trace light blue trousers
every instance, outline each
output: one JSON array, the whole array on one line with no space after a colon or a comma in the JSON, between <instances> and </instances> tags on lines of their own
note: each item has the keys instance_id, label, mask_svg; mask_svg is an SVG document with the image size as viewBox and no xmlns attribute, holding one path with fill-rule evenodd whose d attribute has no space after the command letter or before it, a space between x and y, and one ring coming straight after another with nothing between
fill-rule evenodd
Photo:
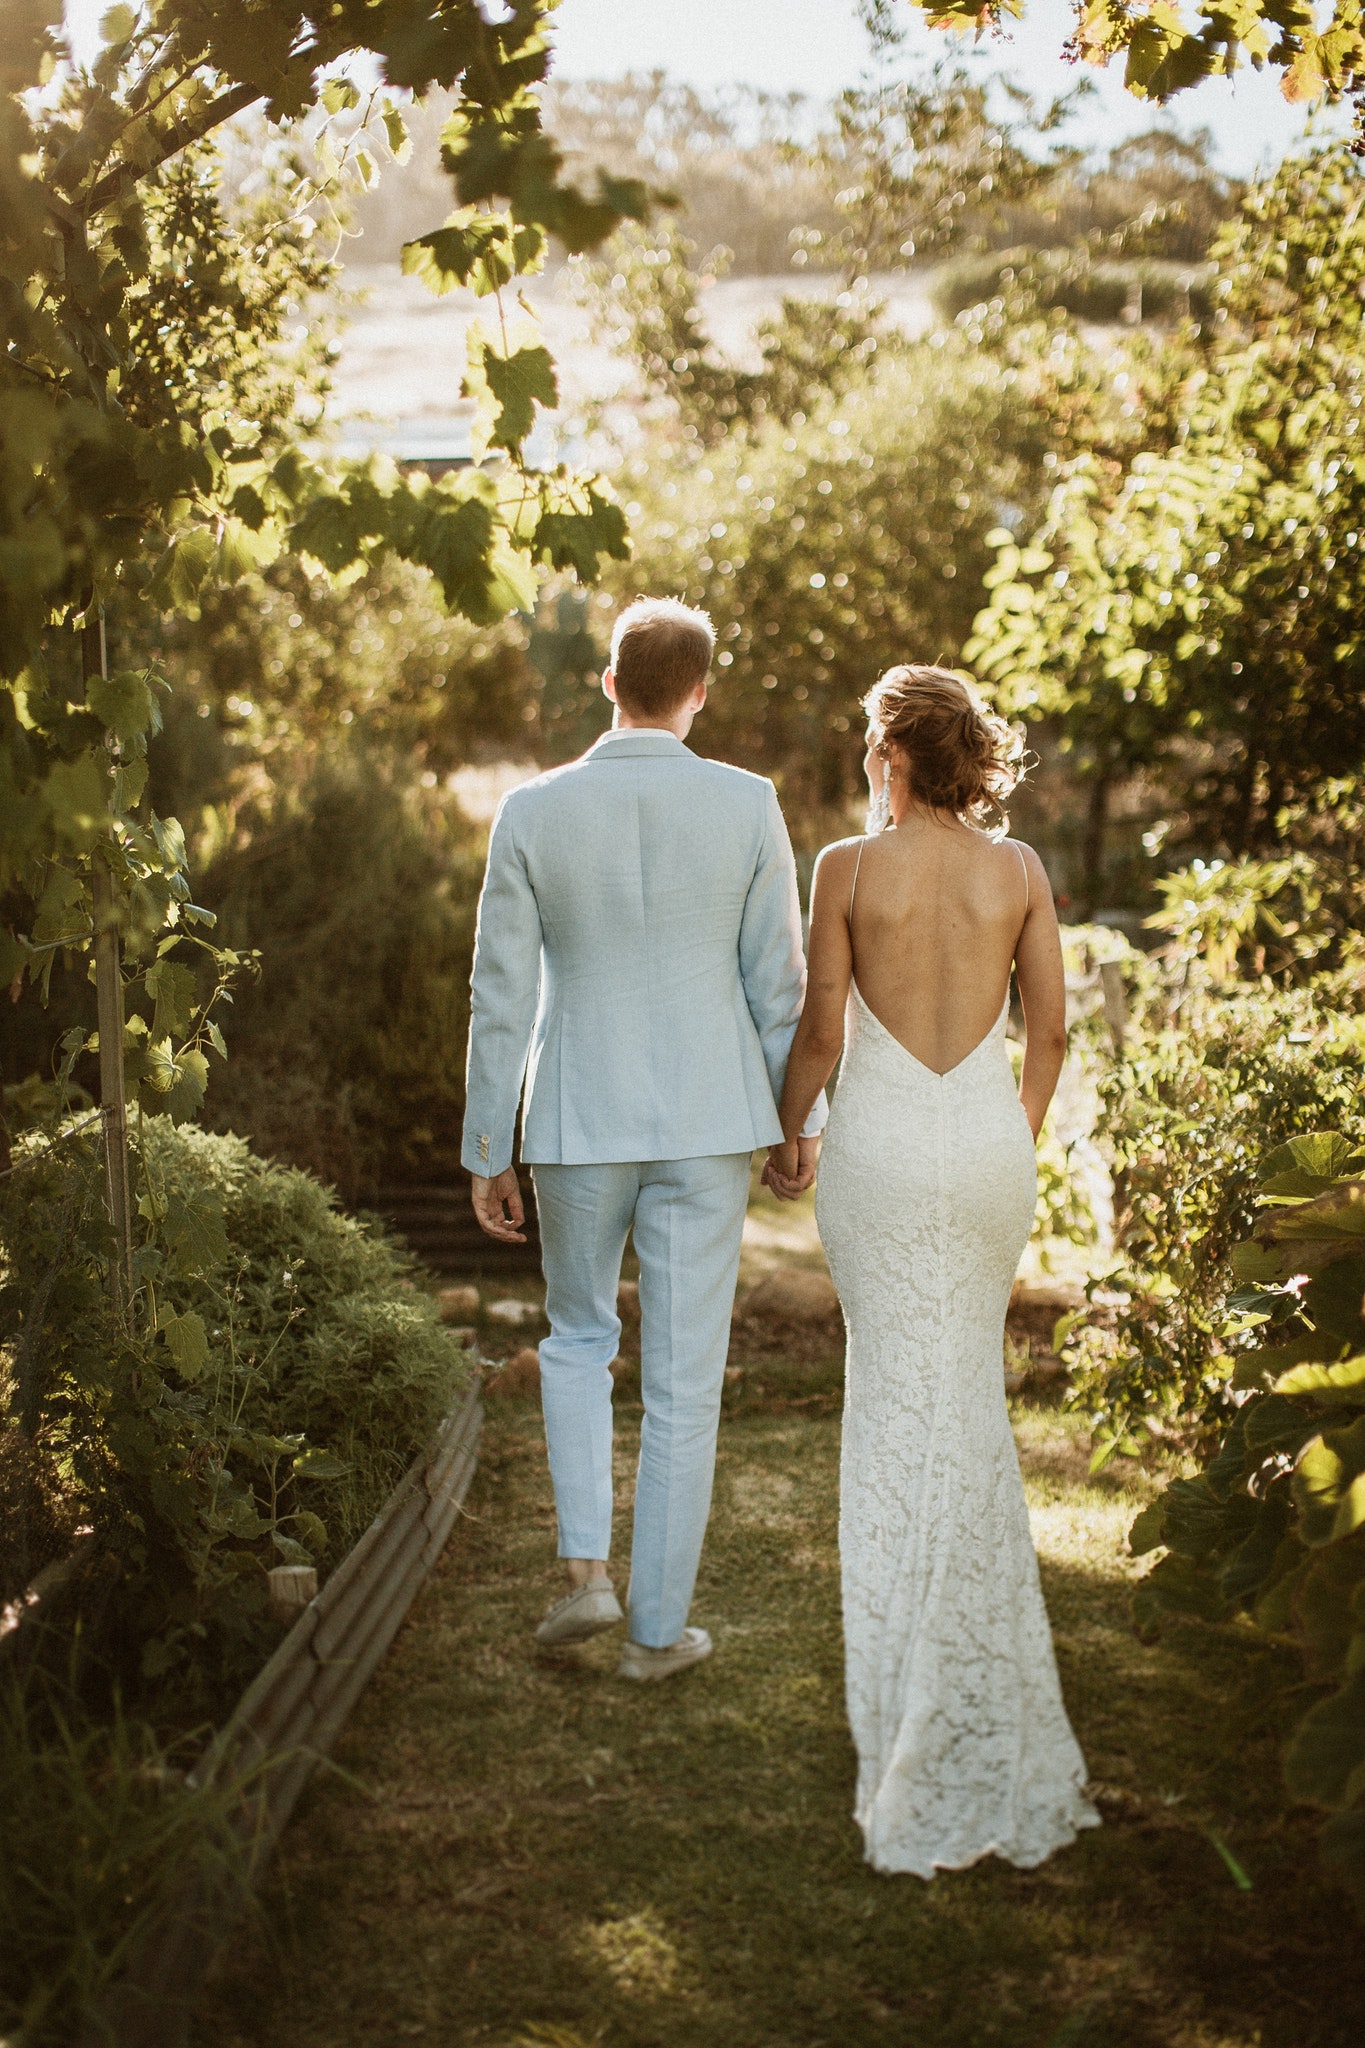
<instances>
[{"instance_id":1,"label":"light blue trousers","mask_svg":"<svg viewBox=\"0 0 1365 2048\"><path fill-rule=\"evenodd\" d=\"M686 1625L710 1506L716 1437L749 1179L750 1153L635 1164L533 1166L551 1333L540 1347L542 1398L562 1557L608 1559L612 1524L612 1363L622 1331L616 1305L623 1246L632 1227L639 1262L644 1416L636 1490L629 1604L631 1638L657 1648L676 1642Z\"/></svg>"}]
</instances>

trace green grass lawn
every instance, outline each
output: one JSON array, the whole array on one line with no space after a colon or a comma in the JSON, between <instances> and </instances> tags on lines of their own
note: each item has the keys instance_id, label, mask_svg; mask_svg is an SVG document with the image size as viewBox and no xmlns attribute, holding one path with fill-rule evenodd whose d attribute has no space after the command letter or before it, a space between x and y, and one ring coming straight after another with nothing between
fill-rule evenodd
<instances>
[{"instance_id":1,"label":"green grass lawn","mask_svg":"<svg viewBox=\"0 0 1365 2048\"><path fill-rule=\"evenodd\" d=\"M1312 1816L1283 1814L1277 1742L1297 1664L1240 1637L1178 1626L1149 1648L1129 1628L1124 1532L1143 1494L1121 1480L1091 1484L1074 1426L1046 1411L1016 1418L1064 1685L1106 1822L1032 1874L993 1861L928 1883L868 1871L850 1815L854 1763L842 1702L836 1541L838 1424L835 1414L741 1408L723 1424L713 1520L694 1615L717 1640L711 1663L658 1688L615 1681L616 1636L555 1665L536 1658L528 1632L559 1586L552 1558L554 1520L538 1412L507 1402L490 1415L481 1467L450 1550L361 1704L336 1759L290 1830L264 1899L264 1931L244 1935L197 2019L197 2048L387 2048L387 2044L603 2043L603 2048L1129 2048L1358 2048L1365 2035L1365 1946L1343 1898L1317 1879ZM628 1507L639 1410L622 1408L617 1501ZM1216 1835L1252 1880L1239 1890L1211 1837Z\"/></svg>"}]
</instances>

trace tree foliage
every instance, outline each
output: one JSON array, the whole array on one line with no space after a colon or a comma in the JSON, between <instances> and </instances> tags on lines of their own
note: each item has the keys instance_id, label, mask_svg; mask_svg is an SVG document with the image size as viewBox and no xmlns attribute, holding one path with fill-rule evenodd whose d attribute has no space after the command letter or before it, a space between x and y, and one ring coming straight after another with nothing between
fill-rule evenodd
<instances>
[{"instance_id":1,"label":"tree foliage","mask_svg":"<svg viewBox=\"0 0 1365 2048\"><path fill-rule=\"evenodd\" d=\"M1240 217L1215 243L1214 317L1165 366L1124 381L1152 424L1130 459L1117 464L1107 449L1078 449L1029 548L1002 532L992 597L966 654L999 689L1001 708L1060 719L1082 767L1100 777L1140 763L1172 765L1197 826L1235 852L1267 845L1282 807L1355 770L1365 751L1362 620L1365 615L1365 455L1360 444L1365 372L1360 333L1365 272L1365 172L1340 146L1289 163L1246 197Z\"/></svg>"},{"instance_id":2,"label":"tree foliage","mask_svg":"<svg viewBox=\"0 0 1365 2048\"><path fill-rule=\"evenodd\" d=\"M367 179L376 161L355 118L361 94L338 64L359 48L373 52L387 89L460 88L441 138L457 209L412 258L436 284L456 275L489 292L542 260L549 234L582 249L647 202L640 184L604 177L592 195L563 180L561 154L540 130L537 88L548 64L544 0L520 0L491 23L471 0L349 0L308 15L275 0L244 13L234 0L166 0L107 12L102 53L88 72L68 62L52 0L26 0L7 45L0 140L3 441L0 446L0 878L7 914L0 979L43 969L34 907L64 894L62 945L89 943L91 857L111 870L125 927L139 880L138 821L139 757L154 721L156 674L114 677L101 708L70 664L51 657L52 634L109 606L192 613L208 590L290 555L337 581L362 575L381 554L395 553L432 574L449 609L485 624L532 603L542 565L592 576L602 556L625 550L622 516L592 478L527 471L519 455L537 406L554 400L554 373L543 348L495 323L474 335L469 374L483 443L505 459L430 483L378 462L328 465L299 442L315 408L269 364L279 266L307 281L296 250L316 200L334 193L346 159ZM233 262L215 205L207 143L226 121L257 104L272 123L313 116L316 166L293 180L288 218L242 222L251 260ZM402 112L382 91L362 110L401 145Z\"/></svg>"},{"instance_id":3,"label":"tree foliage","mask_svg":"<svg viewBox=\"0 0 1365 2048\"><path fill-rule=\"evenodd\" d=\"M1126 87L1138 97L1162 102L1210 77L1229 75L1246 64L1279 71L1285 99L1303 105L1350 98L1359 106L1365 86L1365 30L1356 0L1335 0L1327 19L1301 0L1203 0L1185 10L1170 0L1138 11L1117 0L1079 0L1075 29L1066 46L1066 55L1102 69L1122 57ZM1027 24L1027 0L911 0L938 27L999 32L1007 17ZM897 0L864 0L864 11L885 40L894 41L898 33Z\"/></svg>"},{"instance_id":4,"label":"tree foliage","mask_svg":"<svg viewBox=\"0 0 1365 2048\"><path fill-rule=\"evenodd\" d=\"M1330 1812L1321 1837L1324 1860L1346 1883L1365 1912L1365 1317L1365 1151L1338 1131L1319 1131L1294 1138L1261 1158L1256 1179L1262 1208L1252 1236L1232 1249L1231 1265L1239 1284L1225 1298L1221 1330L1229 1346L1214 1368L1219 1441L1196 1478L1174 1480L1132 1528L1135 1553L1166 1552L1136 1590L1135 1613L1148 1626L1171 1614L1218 1622L1243 1613L1268 1633L1296 1641L1311 1685L1324 1688L1299 1721L1285 1755L1288 1794Z\"/></svg>"}]
</instances>

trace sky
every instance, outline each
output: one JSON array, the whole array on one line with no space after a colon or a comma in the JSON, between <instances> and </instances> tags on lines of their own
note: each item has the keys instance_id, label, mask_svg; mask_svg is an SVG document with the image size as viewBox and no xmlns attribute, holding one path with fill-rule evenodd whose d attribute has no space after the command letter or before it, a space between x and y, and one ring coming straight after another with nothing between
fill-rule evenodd
<instances>
[{"instance_id":1,"label":"sky","mask_svg":"<svg viewBox=\"0 0 1365 2048\"><path fill-rule=\"evenodd\" d=\"M857 19L855 0L562 0L555 22L556 72L565 78L611 78L629 71L665 70L675 79L708 91L738 83L826 98L857 79L868 63L868 41ZM1276 76L1246 70L1233 81L1210 80L1176 97L1163 112L1125 92L1117 66L1103 72L1066 64L1059 54L1074 21L1070 0L1030 0L1027 20L1007 37L978 45L930 29L907 0L906 15L915 17L906 50L909 59L958 56L974 68L999 71L1035 94L1049 98L1071 89L1083 75L1097 91L1067 130L1068 139L1098 150L1161 119L1184 132L1207 125L1212 134L1216 161L1228 172L1245 176L1276 161L1302 135L1304 115L1283 101ZM81 55L98 47L98 23L108 0L68 0L67 17ZM1331 125L1345 125L1339 112Z\"/></svg>"}]
</instances>

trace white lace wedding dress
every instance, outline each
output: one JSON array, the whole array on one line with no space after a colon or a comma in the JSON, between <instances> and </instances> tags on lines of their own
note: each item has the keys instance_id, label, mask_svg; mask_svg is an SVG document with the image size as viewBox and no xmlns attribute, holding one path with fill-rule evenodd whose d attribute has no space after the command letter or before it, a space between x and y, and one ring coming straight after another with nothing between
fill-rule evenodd
<instances>
[{"instance_id":1,"label":"white lace wedding dress","mask_svg":"<svg viewBox=\"0 0 1365 2048\"><path fill-rule=\"evenodd\" d=\"M842 1068L820 1163L816 1213L848 1329L840 1531L848 1709L859 1760L856 1809L868 1859L878 1870L921 1874L968 1865L989 1851L1029 1868L1099 1819L1082 1792L1087 1773L1062 1700L1003 1385L1003 1325L1012 1282L1032 1225L1036 1188L1034 1146L1005 1048L1005 1010L986 1039L942 1077L911 1056L852 990Z\"/></svg>"}]
</instances>

